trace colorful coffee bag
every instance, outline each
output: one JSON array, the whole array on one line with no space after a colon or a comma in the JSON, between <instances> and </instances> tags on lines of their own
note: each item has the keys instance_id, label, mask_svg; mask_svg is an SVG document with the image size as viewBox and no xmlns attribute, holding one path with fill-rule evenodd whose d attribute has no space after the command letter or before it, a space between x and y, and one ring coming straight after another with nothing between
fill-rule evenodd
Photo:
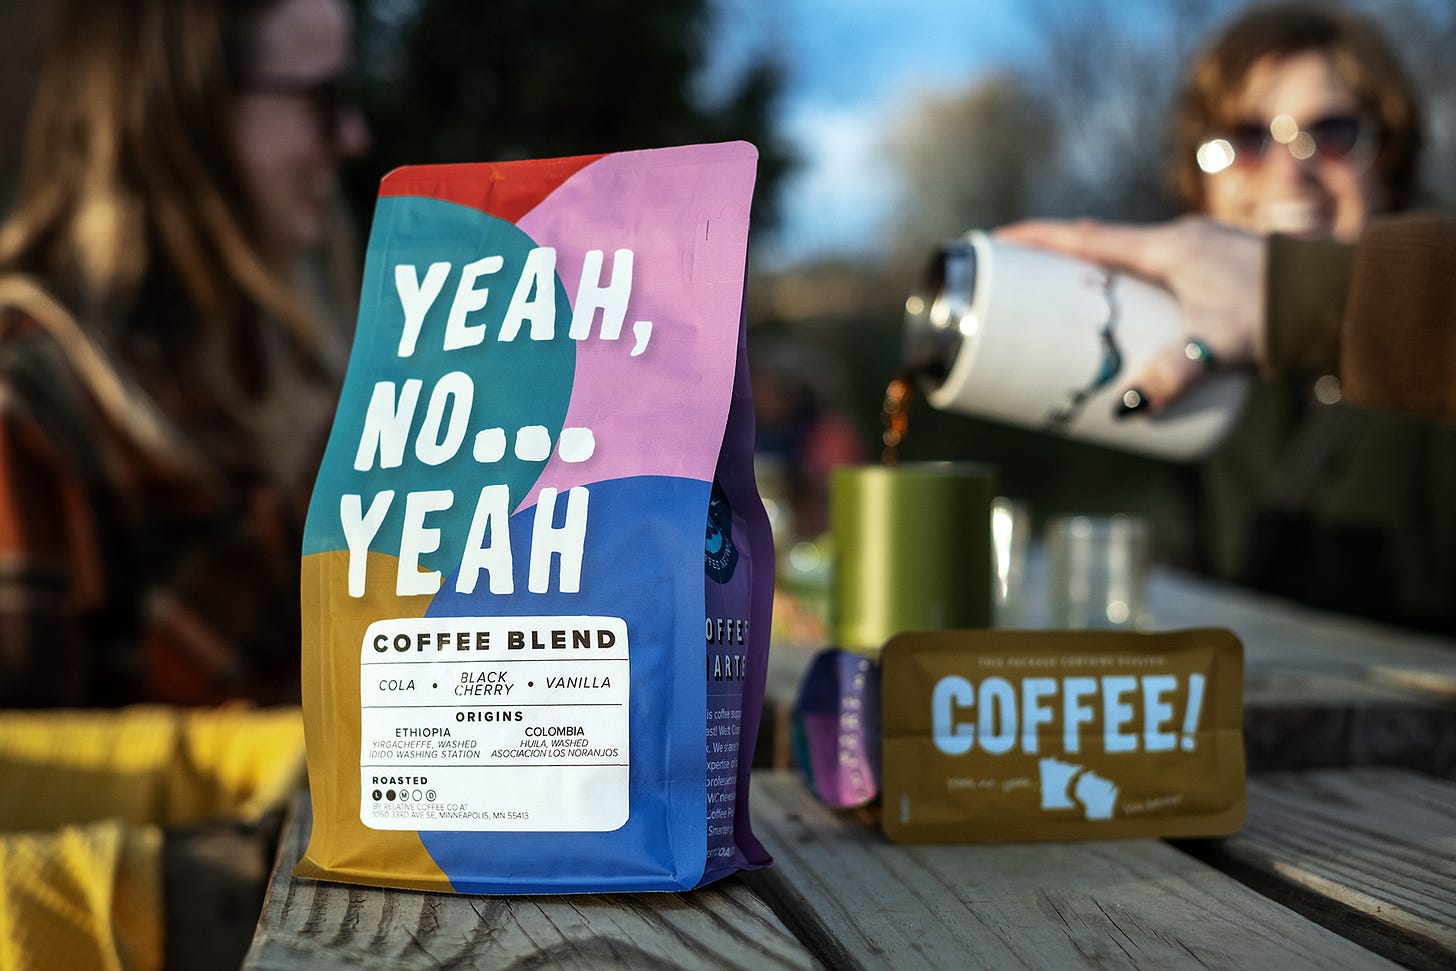
<instances>
[{"instance_id":1,"label":"colorful coffee bag","mask_svg":"<svg viewBox=\"0 0 1456 971\"><path fill-rule=\"evenodd\" d=\"M1194 629L1154 634L1106 631L966 631L900 634L887 644L882 657L883 729L882 825L889 838L902 842L932 842L1228 835L1242 826L1246 808L1242 716L1242 647L1230 631L1219 629Z\"/></svg>"},{"instance_id":2,"label":"colorful coffee bag","mask_svg":"<svg viewBox=\"0 0 1456 971\"><path fill-rule=\"evenodd\" d=\"M753 417L741 316L746 240L757 153L750 144L734 143L565 159L402 168L383 180L368 250L357 335L334 427L309 510L303 561L304 712L315 825L299 876L433 890L526 893L685 889L770 860L749 829L746 790L763 689L773 578L772 542L752 474Z\"/></svg>"}]
</instances>

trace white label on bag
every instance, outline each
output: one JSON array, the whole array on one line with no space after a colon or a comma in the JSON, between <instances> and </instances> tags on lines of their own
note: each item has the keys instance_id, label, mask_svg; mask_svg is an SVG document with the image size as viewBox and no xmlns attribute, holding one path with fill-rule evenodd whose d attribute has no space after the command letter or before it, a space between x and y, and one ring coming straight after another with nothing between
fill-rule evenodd
<instances>
[{"instance_id":1,"label":"white label on bag","mask_svg":"<svg viewBox=\"0 0 1456 971\"><path fill-rule=\"evenodd\" d=\"M361 822L374 829L445 831L612 831L628 819L630 661L626 621L612 617L468 617L388 619L370 624L361 647Z\"/></svg>"}]
</instances>

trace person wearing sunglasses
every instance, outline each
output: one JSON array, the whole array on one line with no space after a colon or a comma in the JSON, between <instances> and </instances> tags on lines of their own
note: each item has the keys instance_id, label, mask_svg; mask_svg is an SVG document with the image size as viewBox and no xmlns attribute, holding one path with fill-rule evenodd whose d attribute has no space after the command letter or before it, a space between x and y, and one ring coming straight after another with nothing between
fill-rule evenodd
<instances>
[{"instance_id":1,"label":"person wearing sunglasses","mask_svg":"<svg viewBox=\"0 0 1456 971\"><path fill-rule=\"evenodd\" d=\"M1194 62L1174 117L1174 175L1186 208L1255 232L1354 240L1372 214L1404 209L1412 199L1423 132L1416 94L1397 58L1374 25L1329 6L1282 5L1256 8L1233 21Z\"/></svg>"},{"instance_id":2,"label":"person wearing sunglasses","mask_svg":"<svg viewBox=\"0 0 1456 971\"><path fill-rule=\"evenodd\" d=\"M36 90L16 204L0 230L0 706L107 706L143 701L204 705L237 698L279 703L297 698L299 553L303 518L342 375L357 278L356 260L335 186L340 163L367 148L368 129L346 92L353 47L351 11L345 0L67 0L53 16L50 46Z\"/></svg>"},{"instance_id":3,"label":"person wearing sunglasses","mask_svg":"<svg viewBox=\"0 0 1456 971\"><path fill-rule=\"evenodd\" d=\"M1257 6L1235 18L1194 61L1175 114L1174 178L1191 215L1161 226L1039 222L1005 228L1003 236L1128 269L1168 285L1183 305L1186 334L1126 383L1118 414L1127 421L1147 420L1214 367L1258 367L1262 376L1238 426L1195 473L1201 567L1214 575L1304 602L1424 628L1456 631L1456 517L1456 427L1456 386L1456 222L1427 215L1397 216L1417 198L1416 169L1424 134L1415 90L1377 28L1362 19L1327 5Z\"/></svg>"}]
</instances>

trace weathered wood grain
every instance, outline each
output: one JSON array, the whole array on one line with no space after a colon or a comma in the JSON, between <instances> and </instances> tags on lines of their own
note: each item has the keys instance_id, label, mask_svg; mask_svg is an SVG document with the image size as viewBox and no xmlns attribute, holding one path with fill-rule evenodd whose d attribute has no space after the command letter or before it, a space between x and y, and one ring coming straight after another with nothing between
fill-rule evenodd
<instances>
[{"instance_id":1,"label":"weathered wood grain","mask_svg":"<svg viewBox=\"0 0 1456 971\"><path fill-rule=\"evenodd\" d=\"M1231 628L1244 642L1247 665L1251 670L1263 665L1313 669L1343 667L1405 687L1421 689L1449 698L1456 695L1456 651L1451 640L1312 608L1209 579L1169 569L1154 569L1147 593L1157 629L1211 625Z\"/></svg>"},{"instance_id":2,"label":"weathered wood grain","mask_svg":"<svg viewBox=\"0 0 1456 971\"><path fill-rule=\"evenodd\" d=\"M290 872L306 845L310 819L308 799L301 798L287 827L258 928L244 967L247 971L321 971L325 969L504 968L673 968L736 969L813 968L816 962L760 899L737 878L689 893L494 897L427 893L328 883L294 878Z\"/></svg>"},{"instance_id":3,"label":"weathered wood grain","mask_svg":"<svg viewBox=\"0 0 1456 971\"><path fill-rule=\"evenodd\" d=\"M1370 671L1342 664L1317 665L1306 660L1297 664L1258 663L1246 671L1244 730L1248 768L1250 772L1355 766L1383 766L1405 768L1432 775L1456 777L1456 702L1424 690L1379 679Z\"/></svg>"},{"instance_id":4,"label":"weathered wood grain","mask_svg":"<svg viewBox=\"0 0 1456 971\"><path fill-rule=\"evenodd\" d=\"M1248 824L1232 838L1188 845L1198 857L1246 881L1254 888L1375 951L1414 967L1456 968L1456 784L1394 769L1369 768L1272 774L1250 778Z\"/></svg>"},{"instance_id":5,"label":"weathered wood grain","mask_svg":"<svg viewBox=\"0 0 1456 971\"><path fill-rule=\"evenodd\" d=\"M1395 766L1456 779L1456 641L1323 611L1181 572L1160 569L1154 571L1147 593L1158 628L1215 625L1231 628L1244 644L1246 665L1244 733L1250 771L1355 766Z\"/></svg>"},{"instance_id":6,"label":"weathered wood grain","mask_svg":"<svg viewBox=\"0 0 1456 971\"><path fill-rule=\"evenodd\" d=\"M830 967L851 969L1040 968L1187 968L1367 969L1393 967L1387 961L1162 843L1141 841L905 846L891 844L857 815L836 813L813 801L797 778L783 772L759 772L752 784L755 830L777 858L778 865L747 878Z\"/></svg>"}]
</instances>

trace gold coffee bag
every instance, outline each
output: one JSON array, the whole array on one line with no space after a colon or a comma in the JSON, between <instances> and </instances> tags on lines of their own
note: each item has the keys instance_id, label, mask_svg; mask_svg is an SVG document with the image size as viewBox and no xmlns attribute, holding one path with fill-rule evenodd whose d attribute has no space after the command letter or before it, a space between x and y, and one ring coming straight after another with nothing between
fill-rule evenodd
<instances>
[{"instance_id":1,"label":"gold coffee bag","mask_svg":"<svg viewBox=\"0 0 1456 971\"><path fill-rule=\"evenodd\" d=\"M1228 835L1240 828L1245 816L1245 769L1242 736L1242 648L1235 635L1224 629L1192 629L1157 634L1105 631L963 631L902 633L886 644L882 659L883 725L883 826L888 837L901 843Z\"/></svg>"}]
</instances>

